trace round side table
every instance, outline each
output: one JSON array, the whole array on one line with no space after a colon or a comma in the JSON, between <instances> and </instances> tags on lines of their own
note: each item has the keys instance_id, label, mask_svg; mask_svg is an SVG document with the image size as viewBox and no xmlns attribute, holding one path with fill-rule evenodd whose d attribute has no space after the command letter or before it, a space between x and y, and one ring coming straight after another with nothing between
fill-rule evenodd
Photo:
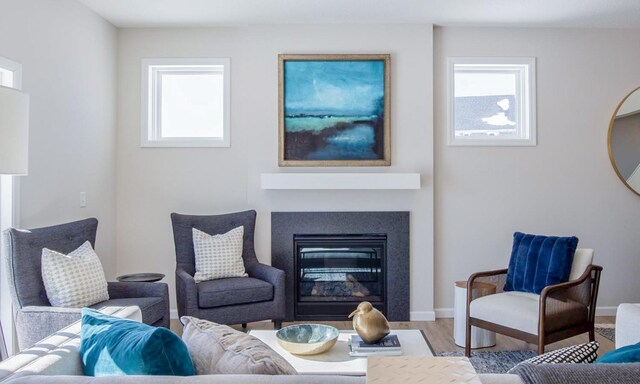
<instances>
[{"instance_id":1,"label":"round side table","mask_svg":"<svg viewBox=\"0 0 640 384\"><path fill-rule=\"evenodd\" d=\"M457 281L455 284L454 322L454 341L456 345L463 347L465 346L467 287L467 281ZM482 329L475 327L471 327L471 348L482 348L494 346L496 344L495 337L495 333L487 330ZM472 288L472 298L475 299L487 295L496 294L496 285L482 282L475 282Z\"/></svg>"}]
</instances>

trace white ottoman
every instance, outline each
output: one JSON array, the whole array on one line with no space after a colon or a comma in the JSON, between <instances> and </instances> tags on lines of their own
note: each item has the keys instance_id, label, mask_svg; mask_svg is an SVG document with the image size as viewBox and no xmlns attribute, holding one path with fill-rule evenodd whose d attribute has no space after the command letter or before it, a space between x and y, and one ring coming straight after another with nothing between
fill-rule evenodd
<instances>
[{"instance_id":1,"label":"white ottoman","mask_svg":"<svg viewBox=\"0 0 640 384\"><path fill-rule=\"evenodd\" d=\"M457 346L465 347L466 321L467 281L457 281L455 285L454 322L454 341ZM471 348L482 348L494 346L496 344L494 332L475 327L471 327ZM472 295L473 299L487 295L496 293L496 286L490 283L476 282L473 287Z\"/></svg>"},{"instance_id":2,"label":"white ottoman","mask_svg":"<svg viewBox=\"0 0 640 384\"><path fill-rule=\"evenodd\" d=\"M623 303L617 307L615 333L615 342L616 348L620 348L629 345L635 344L640 342L640 304Z\"/></svg>"}]
</instances>

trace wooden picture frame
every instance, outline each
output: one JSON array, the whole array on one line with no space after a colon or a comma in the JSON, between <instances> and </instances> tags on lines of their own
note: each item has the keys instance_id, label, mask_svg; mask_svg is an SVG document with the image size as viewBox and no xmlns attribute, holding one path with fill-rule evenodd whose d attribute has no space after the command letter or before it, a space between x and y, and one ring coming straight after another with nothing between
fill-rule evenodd
<instances>
[{"instance_id":1,"label":"wooden picture frame","mask_svg":"<svg viewBox=\"0 0 640 384\"><path fill-rule=\"evenodd\" d=\"M348 166L387 166L391 165L390 104L390 54L282 54L278 56L279 118L279 166L321 166L325 167Z\"/></svg>"}]
</instances>

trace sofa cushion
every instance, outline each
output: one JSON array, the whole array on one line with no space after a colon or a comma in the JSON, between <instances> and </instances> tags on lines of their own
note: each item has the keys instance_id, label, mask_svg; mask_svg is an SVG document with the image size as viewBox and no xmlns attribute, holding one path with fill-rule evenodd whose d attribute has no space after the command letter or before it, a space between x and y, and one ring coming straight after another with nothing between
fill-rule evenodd
<instances>
[{"instance_id":1,"label":"sofa cushion","mask_svg":"<svg viewBox=\"0 0 640 384\"><path fill-rule=\"evenodd\" d=\"M539 301L540 296L536 294L521 292L505 292L481 297L472 301L470 307L471 317L519 330L534 335L538 334ZM586 321L587 317L587 306L572 300L563 301L551 298L547 298L547 319L545 323L547 331L554 331Z\"/></svg>"},{"instance_id":2,"label":"sofa cushion","mask_svg":"<svg viewBox=\"0 0 640 384\"><path fill-rule=\"evenodd\" d=\"M516 232L514 236L511 258L509 263L506 283L504 289L506 291L519 291L539 294L547 286L568 281L571 271L573 259L578 243L578 237L558 237L533 235Z\"/></svg>"},{"instance_id":3,"label":"sofa cushion","mask_svg":"<svg viewBox=\"0 0 640 384\"><path fill-rule=\"evenodd\" d=\"M194 279L196 283L209 280L232 277L245 277L247 276L242 255L243 251L243 244L244 226L239 226L226 233L210 235L196 228L192 229L193 242L195 259L195 270Z\"/></svg>"},{"instance_id":4,"label":"sofa cushion","mask_svg":"<svg viewBox=\"0 0 640 384\"><path fill-rule=\"evenodd\" d=\"M92 247L90 242L86 241L77 249L67 254L63 254L46 248L42 249L42 258L41 263L42 277L48 299L53 307L79 308L101 302L109 299L106 278L100 260Z\"/></svg>"},{"instance_id":5,"label":"sofa cushion","mask_svg":"<svg viewBox=\"0 0 640 384\"><path fill-rule=\"evenodd\" d=\"M198 284L198 303L200 308L211 308L232 305L251 303L272 300L274 287L267 282L254 278L237 278L229 278L205 281Z\"/></svg>"},{"instance_id":6,"label":"sofa cushion","mask_svg":"<svg viewBox=\"0 0 640 384\"><path fill-rule=\"evenodd\" d=\"M149 326L143 323L102 314L95 310L83 307L82 316L80 354L82 358L85 375L90 376L160 375L175 376L189 376L195 374L195 370L186 346L176 334L166 328Z\"/></svg>"},{"instance_id":7,"label":"sofa cushion","mask_svg":"<svg viewBox=\"0 0 640 384\"><path fill-rule=\"evenodd\" d=\"M127 298L111 299L93 305L89 308L97 309L99 310L106 307L119 307L138 306L142 313L142 322L149 324L153 324L162 319L166 310L165 303L161 297L144 297L140 298Z\"/></svg>"},{"instance_id":8,"label":"sofa cushion","mask_svg":"<svg viewBox=\"0 0 640 384\"><path fill-rule=\"evenodd\" d=\"M198 375L217 374L254 374L281 375L296 374L295 369L283 358L260 340L254 337L226 326L193 317L183 316L181 320L184 326L182 338L187 345Z\"/></svg>"}]
</instances>

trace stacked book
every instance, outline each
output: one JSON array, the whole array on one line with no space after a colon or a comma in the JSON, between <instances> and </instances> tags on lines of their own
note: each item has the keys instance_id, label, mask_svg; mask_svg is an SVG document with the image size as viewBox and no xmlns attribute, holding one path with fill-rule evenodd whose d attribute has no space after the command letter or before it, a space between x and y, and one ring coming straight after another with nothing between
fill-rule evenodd
<instances>
[{"instance_id":1,"label":"stacked book","mask_svg":"<svg viewBox=\"0 0 640 384\"><path fill-rule=\"evenodd\" d=\"M399 341L397 335L390 334L377 343L373 344L367 344L357 335L350 336L349 345L349 355L357 357L360 356L397 356L402 355L402 349Z\"/></svg>"}]
</instances>

